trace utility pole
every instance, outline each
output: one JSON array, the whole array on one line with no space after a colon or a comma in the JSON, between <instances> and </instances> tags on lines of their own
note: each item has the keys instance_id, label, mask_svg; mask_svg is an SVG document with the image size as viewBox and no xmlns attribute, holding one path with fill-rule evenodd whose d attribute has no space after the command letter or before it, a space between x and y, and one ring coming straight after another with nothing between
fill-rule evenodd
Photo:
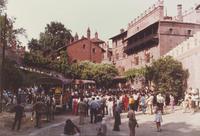
<instances>
[{"instance_id":1,"label":"utility pole","mask_svg":"<svg viewBox=\"0 0 200 136\"><path fill-rule=\"evenodd\" d=\"M7 25L6 27L7 21L7 14L5 14L3 21L3 25L1 20L1 27L0 25L1 29L0 35L1 33L0 38L1 39L0 44L2 44L2 54L1 59L2 57L1 63L1 67L0 72L1 70L0 85L0 91L1 95L0 99L1 97L0 102L0 112L4 111L3 110L3 96L4 84L3 80L4 82L4 72L5 56L5 49L7 45L6 34L6 29Z\"/></svg>"}]
</instances>

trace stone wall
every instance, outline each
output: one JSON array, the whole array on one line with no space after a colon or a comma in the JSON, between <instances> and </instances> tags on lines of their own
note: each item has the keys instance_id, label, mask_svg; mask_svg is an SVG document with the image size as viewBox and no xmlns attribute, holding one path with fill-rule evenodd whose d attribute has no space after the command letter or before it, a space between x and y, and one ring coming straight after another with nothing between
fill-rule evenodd
<instances>
[{"instance_id":1,"label":"stone wall","mask_svg":"<svg viewBox=\"0 0 200 136\"><path fill-rule=\"evenodd\" d=\"M192 9L186 10L183 14L183 21L186 22L195 23L199 23L200 25L200 9L199 5L195 5L197 6L190 8Z\"/></svg>"},{"instance_id":2,"label":"stone wall","mask_svg":"<svg viewBox=\"0 0 200 136\"><path fill-rule=\"evenodd\" d=\"M172 49L177 46L182 42L186 40L190 37L194 35L193 34L200 30L200 25L196 24L186 23L179 22L167 21L161 21L160 24L159 32L160 34L160 55L162 56L168 52Z\"/></svg>"},{"instance_id":3,"label":"stone wall","mask_svg":"<svg viewBox=\"0 0 200 136\"><path fill-rule=\"evenodd\" d=\"M188 69L189 73L188 83L188 87L196 88L200 88L200 83L199 85L200 77L200 69L199 71L200 63L199 64L200 56L200 32L197 32L194 36L185 41L180 44L175 48L166 54L165 56L171 56L178 60L178 61L182 62L184 69Z\"/></svg>"}]
</instances>

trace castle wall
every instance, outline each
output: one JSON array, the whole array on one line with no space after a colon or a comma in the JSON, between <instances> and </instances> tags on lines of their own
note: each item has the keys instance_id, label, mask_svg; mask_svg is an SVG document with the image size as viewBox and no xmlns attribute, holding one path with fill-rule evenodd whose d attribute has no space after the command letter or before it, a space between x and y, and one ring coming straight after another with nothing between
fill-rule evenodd
<instances>
[{"instance_id":1,"label":"castle wall","mask_svg":"<svg viewBox=\"0 0 200 136\"><path fill-rule=\"evenodd\" d=\"M174 22L166 21L162 21L161 20L159 29L160 39L160 55L162 56L168 52L172 49L179 45L180 43L186 40L190 37L194 35L193 34L200 30L200 25L196 24L186 23Z\"/></svg>"},{"instance_id":2,"label":"castle wall","mask_svg":"<svg viewBox=\"0 0 200 136\"><path fill-rule=\"evenodd\" d=\"M158 22L158 21L163 19L164 17L164 10L163 3L164 2L160 1L159 2L155 4L143 13L130 23L129 22L128 29L128 34L127 38L128 38L140 31L144 29L150 25L156 23L154 22Z\"/></svg>"},{"instance_id":3,"label":"castle wall","mask_svg":"<svg viewBox=\"0 0 200 136\"><path fill-rule=\"evenodd\" d=\"M189 87L196 88L200 88L200 83L199 85L200 77L200 69L199 71L200 63L199 64L200 56L200 32L198 32L192 37L191 37L187 40L178 45L178 46L166 54L165 56L171 56L181 62L182 62L183 68L188 70L189 72L189 77L187 82L188 86Z\"/></svg>"},{"instance_id":4,"label":"castle wall","mask_svg":"<svg viewBox=\"0 0 200 136\"><path fill-rule=\"evenodd\" d=\"M200 8L191 8L191 9L184 12L183 15L183 21L186 22L192 23L196 23L200 24Z\"/></svg>"}]
</instances>

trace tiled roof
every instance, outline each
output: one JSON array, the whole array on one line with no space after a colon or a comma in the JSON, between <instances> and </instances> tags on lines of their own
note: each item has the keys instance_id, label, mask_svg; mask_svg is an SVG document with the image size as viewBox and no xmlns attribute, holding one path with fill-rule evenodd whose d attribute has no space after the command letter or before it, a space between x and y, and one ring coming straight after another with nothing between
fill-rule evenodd
<instances>
[{"instance_id":1,"label":"tiled roof","mask_svg":"<svg viewBox=\"0 0 200 136\"><path fill-rule=\"evenodd\" d=\"M91 42L96 43L104 43L104 41L103 41L98 38L93 38L92 37Z\"/></svg>"}]
</instances>

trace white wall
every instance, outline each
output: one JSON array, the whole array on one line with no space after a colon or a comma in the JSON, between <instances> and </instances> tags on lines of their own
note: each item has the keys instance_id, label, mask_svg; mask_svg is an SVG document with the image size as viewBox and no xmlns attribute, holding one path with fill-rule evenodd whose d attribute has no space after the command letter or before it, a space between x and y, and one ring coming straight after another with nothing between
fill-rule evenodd
<instances>
[{"instance_id":1,"label":"white wall","mask_svg":"<svg viewBox=\"0 0 200 136\"><path fill-rule=\"evenodd\" d=\"M182 62L184 68L187 69L188 69L189 72L188 87L197 88L199 88L200 90L200 32L198 32L193 36L195 37L192 37L182 43L165 55L165 56L169 56L168 55L173 57L179 61Z\"/></svg>"}]
</instances>

